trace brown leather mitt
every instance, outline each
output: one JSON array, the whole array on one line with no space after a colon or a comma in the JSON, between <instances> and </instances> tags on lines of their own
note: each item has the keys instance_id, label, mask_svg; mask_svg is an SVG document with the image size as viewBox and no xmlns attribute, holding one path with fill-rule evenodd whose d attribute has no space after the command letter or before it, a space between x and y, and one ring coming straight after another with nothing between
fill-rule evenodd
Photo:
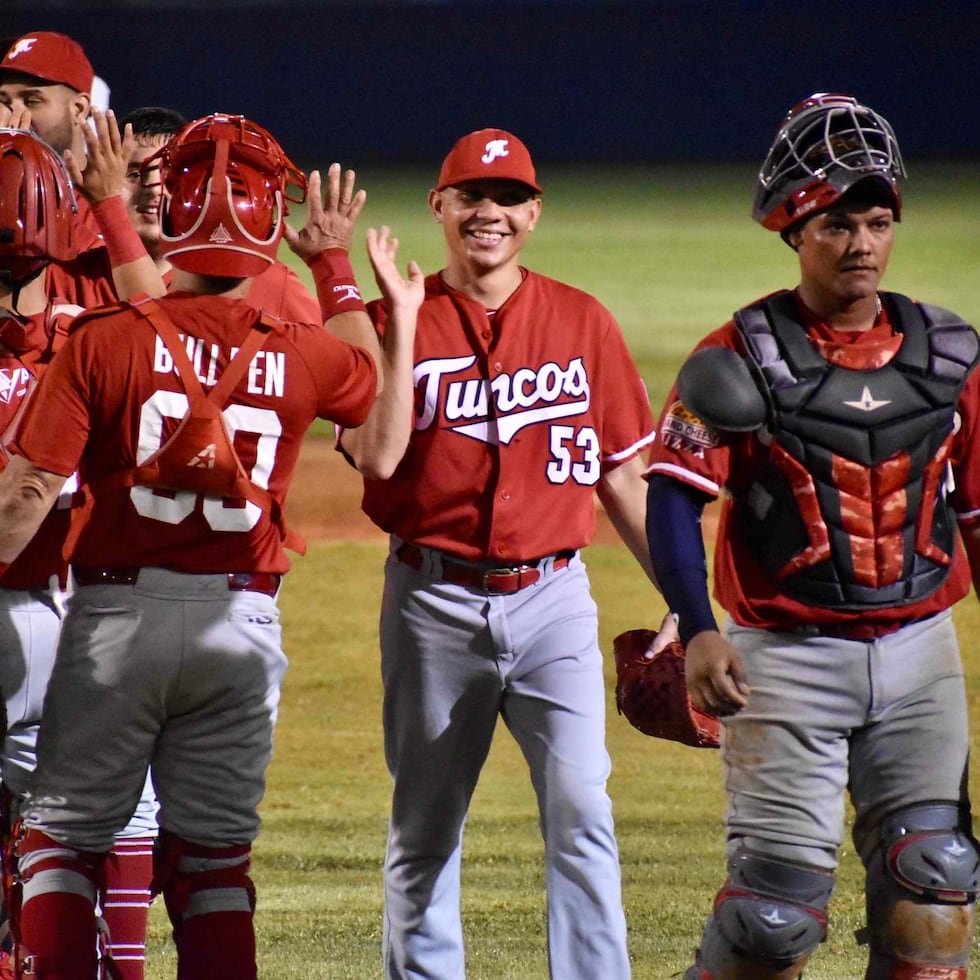
<instances>
[{"instance_id":1,"label":"brown leather mitt","mask_svg":"<svg viewBox=\"0 0 980 980\"><path fill-rule=\"evenodd\" d=\"M644 659L657 634L655 630L633 629L622 633L613 640L617 675L616 696L617 709L636 728L645 734L697 747L715 748L719 746L720 724L717 718L698 711L691 703L685 679L685 651L680 641L673 641L652 659Z\"/></svg>"}]
</instances>

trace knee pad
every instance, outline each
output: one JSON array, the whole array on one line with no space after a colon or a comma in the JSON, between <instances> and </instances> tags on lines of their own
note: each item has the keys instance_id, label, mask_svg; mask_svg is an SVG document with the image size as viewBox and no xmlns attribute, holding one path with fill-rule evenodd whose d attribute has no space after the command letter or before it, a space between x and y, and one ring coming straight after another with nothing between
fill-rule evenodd
<instances>
[{"instance_id":1,"label":"knee pad","mask_svg":"<svg viewBox=\"0 0 980 980\"><path fill-rule=\"evenodd\" d=\"M251 844L245 844L216 848L196 844L161 830L154 852L154 871L151 889L153 895L162 894L176 935L180 924L194 916L225 911L253 913L255 905L255 888L249 875Z\"/></svg>"},{"instance_id":2,"label":"knee pad","mask_svg":"<svg viewBox=\"0 0 980 980\"><path fill-rule=\"evenodd\" d=\"M738 955L770 961L792 961L808 955L826 937L828 904L836 882L833 873L819 868L765 855L740 847L729 859L729 877L716 898L712 917L715 930L730 950Z\"/></svg>"},{"instance_id":3,"label":"knee pad","mask_svg":"<svg viewBox=\"0 0 980 980\"><path fill-rule=\"evenodd\" d=\"M880 827L880 846L887 871L904 889L934 902L957 904L974 903L980 888L980 852L970 830L962 828L958 806L948 804L935 804L904 808L886 817Z\"/></svg>"},{"instance_id":4,"label":"knee pad","mask_svg":"<svg viewBox=\"0 0 980 980\"><path fill-rule=\"evenodd\" d=\"M950 803L904 808L881 821L878 848L871 856L867 868L867 931L858 935L871 944L870 977L928 977L945 968L951 978L961 976L954 970L966 970L973 931L974 905L980 880L980 854L972 835L964 828L958 808Z\"/></svg>"}]
</instances>

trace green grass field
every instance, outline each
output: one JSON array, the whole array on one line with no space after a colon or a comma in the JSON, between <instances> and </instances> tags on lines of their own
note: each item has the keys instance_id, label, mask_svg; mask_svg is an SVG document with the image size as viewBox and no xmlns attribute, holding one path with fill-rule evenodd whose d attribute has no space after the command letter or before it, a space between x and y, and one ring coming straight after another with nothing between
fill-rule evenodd
<instances>
[{"instance_id":1,"label":"green grass field","mask_svg":"<svg viewBox=\"0 0 980 980\"><path fill-rule=\"evenodd\" d=\"M290 662L253 872L259 892L257 918L261 977L278 980L369 980L380 977L381 879L389 785L382 755L377 630L384 545L362 542L315 542L287 578L281 602ZM700 336L724 321L735 308L776 287L795 285L795 257L774 235L764 232L747 217L753 188L752 168L592 170L557 174L542 166L539 175L546 189L544 216L526 252L527 265L593 292L617 314L658 409L681 359ZM722 879L722 799L718 754L645 738L617 716L612 699L612 655L607 662L608 742L614 765L611 787L621 851L635 980L664 980L689 966L705 914ZM546 979L541 847L531 787L520 754L502 729L474 800L464 845L464 912L470 980ZM948 306L980 324L980 228L980 166L913 165L887 287ZM424 207L430 176L367 170L358 175L370 194L362 226L389 224L402 240L402 259L416 258L428 273L441 265L441 240ZM666 608L621 546L594 546L585 552L599 609L604 650L622 628L658 624ZM860 867L848 843L843 853L830 935L807 969L807 980L859 980L865 968L852 934L863 922ZM975 720L980 717L980 609L972 595L956 609ZM175 959L160 905L153 907L148 976L153 980L175 976ZM375 295L363 251L354 258L366 294Z\"/></svg>"}]
</instances>

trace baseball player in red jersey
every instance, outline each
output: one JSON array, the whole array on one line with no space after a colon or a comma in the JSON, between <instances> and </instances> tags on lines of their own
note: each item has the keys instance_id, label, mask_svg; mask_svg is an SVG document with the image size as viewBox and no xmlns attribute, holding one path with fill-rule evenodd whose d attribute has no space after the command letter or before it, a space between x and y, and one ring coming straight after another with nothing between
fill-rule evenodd
<instances>
[{"instance_id":1,"label":"baseball player in red jersey","mask_svg":"<svg viewBox=\"0 0 980 980\"><path fill-rule=\"evenodd\" d=\"M723 760L726 771L728 880L717 894L689 980L796 978L826 933L827 911L844 834L845 791L855 807L854 845L866 869L868 980L962 980L967 976L979 866L966 789L968 733L963 674L950 608L980 577L980 378L977 334L953 313L878 289L892 248L905 172L892 128L880 115L850 96L819 93L795 106L783 120L761 172L753 217L780 234L799 256L800 285L753 302L703 341L684 366L664 409L650 469L649 531L654 563L687 645L687 684L696 707L724 717ZM725 491L715 556L714 594L729 616L721 633L709 604L699 518L703 504Z\"/></svg>"},{"instance_id":2,"label":"baseball player in red jersey","mask_svg":"<svg viewBox=\"0 0 980 980\"><path fill-rule=\"evenodd\" d=\"M81 46L66 35L38 30L24 35L11 44L0 63L0 124L9 125L9 112L30 111L29 126L69 161L70 172L81 193L78 198L78 255L69 263L53 263L47 270L48 297L90 308L111 303L141 291L161 296L165 289L134 230L130 227L120 195L121 174L108 184L96 179L107 175L104 169L87 166L92 154L115 155L122 151L113 115L93 104L92 93L96 75ZM134 271L141 279L135 284L130 274Z\"/></svg>"},{"instance_id":3,"label":"baseball player in red jersey","mask_svg":"<svg viewBox=\"0 0 980 980\"><path fill-rule=\"evenodd\" d=\"M165 284L169 284L172 268L163 247L159 222L159 202L162 190L156 160L144 170L143 165L186 125L187 121L180 113L165 107L150 106L132 110L119 120L119 127L124 133L129 126L134 138L130 151L123 194L130 220ZM320 309L317 301L288 266L277 259L254 278L246 300L253 307L292 322L320 322Z\"/></svg>"},{"instance_id":4,"label":"baseball player in red jersey","mask_svg":"<svg viewBox=\"0 0 980 980\"><path fill-rule=\"evenodd\" d=\"M316 416L355 426L364 420L378 390L380 351L363 306L349 310L325 297L330 329L270 319L242 302L251 278L271 261L280 239L288 185L305 189L305 181L269 134L243 117L215 115L190 124L162 153L163 223L175 272L171 295L83 316L36 390L0 485L0 560L13 561L71 473L77 469L89 499L67 547L75 587L64 623L41 725L38 766L15 838L19 892L15 915L18 962L27 974L58 980L88 979L97 971L95 905L106 852L138 800L148 765L160 799L160 838L154 859L154 889L164 895L174 931L180 977L192 980L247 980L256 976L253 913L255 895L248 871L285 661L275 597L288 564L281 509L303 433ZM323 284L342 279L355 289L347 248L365 196L333 165L323 206L318 173L311 176L310 220L290 238ZM372 260L400 323L400 294L410 294L393 270L393 250L384 233L368 236ZM404 305L406 323L414 328L414 304Z\"/></svg>"},{"instance_id":5,"label":"baseball player in red jersey","mask_svg":"<svg viewBox=\"0 0 980 980\"><path fill-rule=\"evenodd\" d=\"M77 254L75 201L65 166L50 147L29 132L29 113L16 110L10 118L16 128L2 131L2 172L0 176L0 209L5 236L1 249L6 267L0 305L5 312L0 324L0 377L5 383L0 396L0 467L6 464L6 447L13 440L28 398L36 382L67 335L69 323L83 310L76 306L46 299L43 273L50 262L70 261ZM68 528L70 492L52 511L28 549L0 578L0 603L7 613L0 622L0 645L6 653L0 664L0 687L4 695L9 726L0 761L3 788L2 825L9 831L35 766L37 736L44 693L51 670L66 597L67 567L61 553ZM153 839L156 835L156 802L149 779L134 814L117 839L107 871L102 913L108 937L108 947L118 966L121 980L140 980L143 974ZM9 950L0 947L1 978Z\"/></svg>"},{"instance_id":6,"label":"baseball player in red jersey","mask_svg":"<svg viewBox=\"0 0 980 980\"><path fill-rule=\"evenodd\" d=\"M461 834L468 807L500 716L525 753L536 793L545 848L551 976L619 980L630 975L616 841L606 783L611 767L605 743L605 699L596 610L579 550L591 540L596 526L595 492L644 568L651 569L644 532L645 489L643 451L655 436L647 395L615 319L594 297L521 267L520 252L541 214L540 189L527 147L509 132L490 128L463 136L447 156L428 204L446 240L447 266L427 279L414 347L397 352L414 366L414 384L386 388L363 428L343 431L341 446L365 475L364 511L391 536L381 620L385 747L394 787L385 871L384 966L386 978L460 980L465 976L460 907ZM387 327L384 303L370 310L382 334Z\"/></svg>"}]
</instances>

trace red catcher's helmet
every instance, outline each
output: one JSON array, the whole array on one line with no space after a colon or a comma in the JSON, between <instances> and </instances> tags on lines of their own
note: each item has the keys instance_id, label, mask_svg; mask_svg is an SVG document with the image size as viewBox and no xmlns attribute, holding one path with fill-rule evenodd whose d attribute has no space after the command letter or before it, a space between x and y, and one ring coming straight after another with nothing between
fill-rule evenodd
<instances>
[{"instance_id":1,"label":"red catcher's helmet","mask_svg":"<svg viewBox=\"0 0 980 980\"><path fill-rule=\"evenodd\" d=\"M35 134L22 130L2 128L0 132L0 280L12 286L20 286L32 281L52 260L69 261L77 256L76 228L77 206L65 165L56 152Z\"/></svg>"},{"instance_id":2,"label":"red catcher's helmet","mask_svg":"<svg viewBox=\"0 0 980 980\"><path fill-rule=\"evenodd\" d=\"M306 178L267 131L242 116L216 113L190 123L150 159L159 161L163 195L160 206L162 249L174 266L186 271L210 276L242 278L256 276L274 261L282 233L283 218L288 212L285 200L301 203L306 197ZM287 193L290 184L298 188L298 194Z\"/></svg>"},{"instance_id":3,"label":"red catcher's helmet","mask_svg":"<svg viewBox=\"0 0 980 980\"><path fill-rule=\"evenodd\" d=\"M901 201L899 183L906 175L895 134L885 119L849 95L817 93L792 108L780 126L759 175L759 184L753 208L753 218L768 229L783 233L797 222L831 206L858 182L870 178L883 183L896 220L900 220Z\"/></svg>"}]
</instances>

